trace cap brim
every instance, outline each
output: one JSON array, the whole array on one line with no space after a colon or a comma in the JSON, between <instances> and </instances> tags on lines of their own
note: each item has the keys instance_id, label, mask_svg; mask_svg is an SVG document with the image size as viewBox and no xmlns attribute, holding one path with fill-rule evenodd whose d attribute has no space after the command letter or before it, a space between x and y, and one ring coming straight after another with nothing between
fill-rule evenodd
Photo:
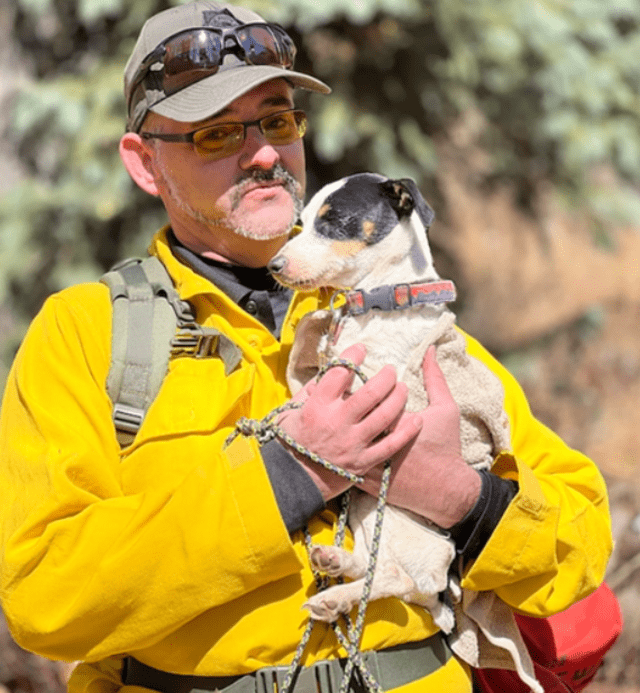
<instances>
[{"instance_id":1,"label":"cap brim","mask_svg":"<svg viewBox=\"0 0 640 693\"><path fill-rule=\"evenodd\" d=\"M232 102L254 88L270 80L280 78L287 80L296 87L325 94L331 93L331 89L319 80L304 74L272 66L248 66L220 72L201 80L153 105L149 110L163 116L182 122L196 122L212 116L228 106Z\"/></svg>"}]
</instances>

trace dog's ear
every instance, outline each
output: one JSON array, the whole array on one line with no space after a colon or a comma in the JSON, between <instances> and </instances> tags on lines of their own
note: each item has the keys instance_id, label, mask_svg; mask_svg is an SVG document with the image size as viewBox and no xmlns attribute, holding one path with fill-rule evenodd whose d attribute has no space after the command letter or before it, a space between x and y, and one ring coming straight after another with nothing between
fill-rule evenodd
<instances>
[{"instance_id":1,"label":"dog's ear","mask_svg":"<svg viewBox=\"0 0 640 693\"><path fill-rule=\"evenodd\" d=\"M415 210L418 214L423 224L428 231L436 215L423 197L414 181L408 178L389 180L381 183L382 190L389 199L392 207L401 219L404 216L408 216Z\"/></svg>"},{"instance_id":2,"label":"dog's ear","mask_svg":"<svg viewBox=\"0 0 640 693\"><path fill-rule=\"evenodd\" d=\"M410 215L413 211L415 206L414 197L404 183L404 180L393 180L389 179L380 183L380 187L385 197L387 197L392 208L400 218Z\"/></svg>"}]
</instances>

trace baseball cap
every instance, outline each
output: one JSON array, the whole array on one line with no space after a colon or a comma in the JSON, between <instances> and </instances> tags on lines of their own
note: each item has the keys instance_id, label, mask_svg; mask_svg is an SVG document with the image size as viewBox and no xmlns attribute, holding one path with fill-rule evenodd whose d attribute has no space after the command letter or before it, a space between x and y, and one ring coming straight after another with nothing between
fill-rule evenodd
<instances>
[{"instance_id":1,"label":"baseball cap","mask_svg":"<svg viewBox=\"0 0 640 693\"><path fill-rule=\"evenodd\" d=\"M124 71L125 95L128 110L127 130L138 133L149 110L181 122L199 121L215 114L239 97L263 83L276 78L284 78L294 86L325 94L330 93L330 88L318 79L293 70L295 46L282 27L269 23L253 11L234 5L207 0L198 0L160 12L146 20ZM170 49L175 53L171 71L185 70L178 75L187 86L182 86L178 78L169 88L165 66L165 57ZM261 39L268 44L269 50L262 50ZM200 61L196 68L190 63L192 59ZM207 69L202 69L201 60L207 61Z\"/></svg>"}]
</instances>

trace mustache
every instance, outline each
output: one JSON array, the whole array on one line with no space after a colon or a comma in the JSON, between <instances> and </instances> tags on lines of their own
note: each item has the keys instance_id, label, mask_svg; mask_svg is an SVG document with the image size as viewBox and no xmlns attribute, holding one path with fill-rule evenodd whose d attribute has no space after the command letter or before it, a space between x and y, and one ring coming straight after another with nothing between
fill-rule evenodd
<instances>
[{"instance_id":1,"label":"mustache","mask_svg":"<svg viewBox=\"0 0 640 693\"><path fill-rule=\"evenodd\" d=\"M295 198L299 197L298 189L299 185L297 181L291 173L280 163L276 163L271 169L251 169L238 178L236 185L236 189L233 202L234 206L238 204L247 186L254 183L259 183L273 181L281 181L286 191Z\"/></svg>"}]
</instances>

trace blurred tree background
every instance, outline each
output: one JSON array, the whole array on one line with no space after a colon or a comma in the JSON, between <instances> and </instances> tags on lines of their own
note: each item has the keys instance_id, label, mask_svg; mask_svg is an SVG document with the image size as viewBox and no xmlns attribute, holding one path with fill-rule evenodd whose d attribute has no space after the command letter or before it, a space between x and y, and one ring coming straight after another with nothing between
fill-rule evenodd
<instances>
[{"instance_id":1,"label":"blurred tree background","mask_svg":"<svg viewBox=\"0 0 640 693\"><path fill-rule=\"evenodd\" d=\"M332 96L303 95L301 102L310 114L311 130L306 138L310 191L348 173L365 170L415 178L438 214L431 238L439 269L458 283L460 321L514 370L524 384L535 411L571 443L591 454L612 479L638 480L635 404L640 396L640 339L635 337L640 316L640 224L640 0L275 0L246 0L242 3L286 27L299 47L296 67L330 83ZM116 259L144 253L149 238L165 219L160 203L135 188L120 162L117 147L124 125L123 69L144 19L179 0L0 0L1 60L0 100L1 152L5 173L0 200L0 386L28 323L50 293L75 282L97 279ZM640 683L640 622L622 664L610 677ZM630 514L617 531L640 528L640 492L629 501Z\"/></svg>"},{"instance_id":2,"label":"blurred tree background","mask_svg":"<svg viewBox=\"0 0 640 693\"><path fill-rule=\"evenodd\" d=\"M489 155L477 184L491 187L508 180L518 205L531 210L540 181L552 182L568 203L589 212L599 240L608 240L602 230L609 221L632 218L640 208L636 186L640 178L640 65L640 0L559 0L327 0L248 0L245 4L287 27L300 47L296 65L333 85L332 97L306 99L312 125L307 147L312 188L354 171L369 170L417 179L443 221L448 217L436 176L440 163L435 141L446 136L461 113L478 113L484 120L480 144ZM164 219L159 203L137 190L120 163L116 146L123 129L122 71L144 18L173 4L168 0L4 0L3 16L23 75L7 103L5 137L15 152L23 178L0 200L0 301L5 306L3 362L9 361L28 320L51 292L75 282L96 278L119 257L144 252L147 240ZM603 162L613 167L617 180L615 191L592 175Z\"/></svg>"}]
</instances>

